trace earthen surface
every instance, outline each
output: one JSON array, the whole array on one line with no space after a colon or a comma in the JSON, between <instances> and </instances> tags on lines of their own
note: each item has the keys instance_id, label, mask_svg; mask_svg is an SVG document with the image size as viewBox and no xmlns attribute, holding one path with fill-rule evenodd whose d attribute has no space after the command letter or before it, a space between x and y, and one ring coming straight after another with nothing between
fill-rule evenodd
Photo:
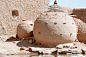
<instances>
[{"instance_id":1,"label":"earthen surface","mask_svg":"<svg viewBox=\"0 0 86 57\"><path fill-rule=\"evenodd\" d=\"M79 9L73 9L73 15L77 15L74 17L77 18L81 20L86 23L86 8L81 8Z\"/></svg>"},{"instance_id":2,"label":"earthen surface","mask_svg":"<svg viewBox=\"0 0 86 57\"><path fill-rule=\"evenodd\" d=\"M24 38L30 37L33 36L33 31L34 23L31 21L24 21L20 23L17 27L17 34L19 38L19 39Z\"/></svg>"},{"instance_id":3,"label":"earthen surface","mask_svg":"<svg viewBox=\"0 0 86 57\"><path fill-rule=\"evenodd\" d=\"M86 40L86 23L79 19L75 18L74 19L74 20L77 26L78 30L77 38L80 42L84 42L85 44Z\"/></svg>"},{"instance_id":4,"label":"earthen surface","mask_svg":"<svg viewBox=\"0 0 86 57\"><path fill-rule=\"evenodd\" d=\"M35 40L37 41L35 42L38 42L42 44L46 44L50 45L59 44L71 42L74 42L76 38L77 34L77 30L76 25L72 17L71 17L67 14L63 12L46 12L48 13L43 13L43 14L39 16L34 25L34 30L33 31Z\"/></svg>"},{"instance_id":5,"label":"earthen surface","mask_svg":"<svg viewBox=\"0 0 86 57\"><path fill-rule=\"evenodd\" d=\"M1 22L2 20L2 25L5 26L7 33L7 34L11 35L9 34L13 35L11 34L16 34L16 30L17 26L21 21L22 23L22 20L30 20L34 22L38 16L48 8L49 4L49 0L34 0L36 1L30 0L0 0L0 14L1 12L0 17Z\"/></svg>"}]
</instances>

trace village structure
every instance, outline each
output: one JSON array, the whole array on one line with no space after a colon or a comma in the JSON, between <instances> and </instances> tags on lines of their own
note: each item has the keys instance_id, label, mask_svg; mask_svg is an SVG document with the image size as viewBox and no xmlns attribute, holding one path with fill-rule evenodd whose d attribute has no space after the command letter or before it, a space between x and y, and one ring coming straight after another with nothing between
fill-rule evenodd
<instances>
[{"instance_id":1,"label":"village structure","mask_svg":"<svg viewBox=\"0 0 86 57\"><path fill-rule=\"evenodd\" d=\"M39 15L45 10L48 8L49 4L49 0L35 0L37 1L29 0L12 0L14 1L10 0L6 0L8 1L2 0L0 0L0 6L1 4L0 9L1 15L0 13L0 18L1 22L0 20L1 25L5 28L6 32L6 34L12 34L16 33L16 28L18 24L24 20L30 20L34 22Z\"/></svg>"},{"instance_id":2,"label":"village structure","mask_svg":"<svg viewBox=\"0 0 86 57\"><path fill-rule=\"evenodd\" d=\"M53 5L49 5L49 0L34 0L36 1L30 0L0 0L0 53L1 51L0 55L4 54L8 55L7 54L13 55L12 54L16 55L25 54L35 53L40 54L57 54L55 53L64 54L70 53L75 54L86 54L86 8L75 9L71 9L73 8L58 5L57 1L55 0ZM29 51L26 51L27 50Z\"/></svg>"}]
</instances>

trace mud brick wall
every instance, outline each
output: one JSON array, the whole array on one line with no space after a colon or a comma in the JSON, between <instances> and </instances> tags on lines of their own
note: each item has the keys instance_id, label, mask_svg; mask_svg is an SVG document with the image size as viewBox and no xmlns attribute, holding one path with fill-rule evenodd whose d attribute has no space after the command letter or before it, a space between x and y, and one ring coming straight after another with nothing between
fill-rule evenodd
<instances>
[{"instance_id":1,"label":"mud brick wall","mask_svg":"<svg viewBox=\"0 0 86 57\"><path fill-rule=\"evenodd\" d=\"M74 17L82 20L82 21L86 23L86 9L73 9L73 15L77 15Z\"/></svg>"},{"instance_id":2,"label":"mud brick wall","mask_svg":"<svg viewBox=\"0 0 86 57\"><path fill-rule=\"evenodd\" d=\"M49 4L49 0L0 0L0 21L2 24L0 25L3 25L5 27L7 34L15 34L16 32L17 25L23 20L30 20L34 22L38 16L48 8Z\"/></svg>"}]
</instances>

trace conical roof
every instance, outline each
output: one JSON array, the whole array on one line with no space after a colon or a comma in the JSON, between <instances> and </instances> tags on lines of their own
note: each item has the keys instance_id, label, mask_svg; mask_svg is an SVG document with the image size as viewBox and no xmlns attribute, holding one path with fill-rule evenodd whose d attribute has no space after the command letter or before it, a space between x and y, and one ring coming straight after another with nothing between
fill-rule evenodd
<instances>
[{"instance_id":1,"label":"conical roof","mask_svg":"<svg viewBox=\"0 0 86 57\"><path fill-rule=\"evenodd\" d=\"M54 5L52 5L49 7L47 12L64 12L60 6L58 4L57 6L57 1L55 0Z\"/></svg>"},{"instance_id":2,"label":"conical roof","mask_svg":"<svg viewBox=\"0 0 86 57\"><path fill-rule=\"evenodd\" d=\"M57 4L57 1L55 0L54 4Z\"/></svg>"}]
</instances>

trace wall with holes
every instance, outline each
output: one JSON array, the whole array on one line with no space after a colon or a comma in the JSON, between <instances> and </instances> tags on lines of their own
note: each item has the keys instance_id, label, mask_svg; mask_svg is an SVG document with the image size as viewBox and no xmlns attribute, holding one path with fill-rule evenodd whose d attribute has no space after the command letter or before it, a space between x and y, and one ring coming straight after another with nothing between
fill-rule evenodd
<instances>
[{"instance_id":1,"label":"wall with holes","mask_svg":"<svg viewBox=\"0 0 86 57\"><path fill-rule=\"evenodd\" d=\"M50 45L51 43L51 47L53 45L54 47L54 44L58 44L69 43L75 41L75 40L77 37L77 28L75 23L72 17L70 17L67 13L61 12L45 12L47 13L43 13L36 21L34 25L34 27L33 31L34 37L36 41L37 42L43 44L45 44Z\"/></svg>"},{"instance_id":2,"label":"wall with holes","mask_svg":"<svg viewBox=\"0 0 86 57\"><path fill-rule=\"evenodd\" d=\"M39 15L45 10L48 8L49 4L49 0L34 0L36 1L32 0L0 0L0 20L2 23L2 25L6 27L6 30L8 34L12 34L16 33L16 28L19 23L23 20L30 20L34 22Z\"/></svg>"},{"instance_id":3,"label":"wall with holes","mask_svg":"<svg viewBox=\"0 0 86 57\"><path fill-rule=\"evenodd\" d=\"M80 19L84 22L86 23L86 9L73 9L73 15L76 15L75 18L79 18Z\"/></svg>"}]
</instances>

